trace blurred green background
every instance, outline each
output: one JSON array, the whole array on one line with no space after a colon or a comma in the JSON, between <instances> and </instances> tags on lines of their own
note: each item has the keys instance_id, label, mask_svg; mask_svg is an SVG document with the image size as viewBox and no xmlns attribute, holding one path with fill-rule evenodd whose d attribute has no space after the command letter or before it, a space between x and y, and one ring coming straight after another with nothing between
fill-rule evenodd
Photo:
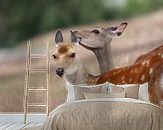
<instances>
[{"instance_id":1,"label":"blurred green background","mask_svg":"<svg viewBox=\"0 0 163 130\"><path fill-rule=\"evenodd\" d=\"M158 9L163 6L163 0L1 0L0 3L0 48L11 47L22 42L27 39L54 29L66 27L74 25L94 23L94 22L103 21L110 19L114 19L127 18L148 13L154 10Z\"/></svg>"}]
</instances>

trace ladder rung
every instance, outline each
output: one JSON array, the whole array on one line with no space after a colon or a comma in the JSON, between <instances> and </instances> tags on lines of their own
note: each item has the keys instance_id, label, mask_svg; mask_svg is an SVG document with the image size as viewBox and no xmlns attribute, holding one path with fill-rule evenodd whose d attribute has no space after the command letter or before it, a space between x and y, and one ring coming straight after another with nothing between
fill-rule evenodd
<instances>
[{"instance_id":1,"label":"ladder rung","mask_svg":"<svg viewBox=\"0 0 163 130\"><path fill-rule=\"evenodd\" d=\"M41 107L46 108L46 113L49 114L49 84L50 68L50 64L49 49L49 45L47 42L47 52L42 54L32 53L31 46L31 42L29 41L27 45L26 63L26 68L25 79L24 100L23 99L24 107L24 123L26 123L26 120L29 106L30 107ZM30 73L32 76L32 73L36 73L37 72L45 72L42 74L46 74L46 86L42 86L38 87L34 86L29 87L30 77ZM29 100L30 92L44 92L44 95L46 92L46 102L36 102L38 103L29 102ZM43 68L36 68L32 66L33 64L31 63L35 61L33 60L46 60L46 66ZM38 93L40 94L42 93Z\"/></svg>"},{"instance_id":2,"label":"ladder rung","mask_svg":"<svg viewBox=\"0 0 163 130\"><path fill-rule=\"evenodd\" d=\"M32 54L31 53L30 58L47 58L47 55L43 54Z\"/></svg>"},{"instance_id":3,"label":"ladder rung","mask_svg":"<svg viewBox=\"0 0 163 130\"><path fill-rule=\"evenodd\" d=\"M47 89L41 89L34 88L30 89L27 90L31 91L47 91Z\"/></svg>"},{"instance_id":4,"label":"ladder rung","mask_svg":"<svg viewBox=\"0 0 163 130\"><path fill-rule=\"evenodd\" d=\"M30 107L46 107L48 105L44 104L40 104L28 103L27 106Z\"/></svg>"},{"instance_id":5,"label":"ladder rung","mask_svg":"<svg viewBox=\"0 0 163 130\"><path fill-rule=\"evenodd\" d=\"M29 69L30 72L47 72L49 70L47 69Z\"/></svg>"}]
</instances>

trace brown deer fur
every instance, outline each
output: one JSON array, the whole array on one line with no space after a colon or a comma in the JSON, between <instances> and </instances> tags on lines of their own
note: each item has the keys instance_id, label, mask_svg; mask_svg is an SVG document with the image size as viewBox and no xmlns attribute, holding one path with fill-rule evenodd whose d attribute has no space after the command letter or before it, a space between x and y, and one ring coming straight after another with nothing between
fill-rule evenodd
<instances>
[{"instance_id":1,"label":"brown deer fur","mask_svg":"<svg viewBox=\"0 0 163 130\"><path fill-rule=\"evenodd\" d=\"M163 84L161 84L162 82L161 83L156 80L158 80L162 81L163 75L162 77L163 65L163 48L161 45L159 48L155 49L152 51L151 52L139 57L137 61L132 65L125 67L112 70L101 75L99 77L96 83L97 84L103 83L108 81L114 84L142 84L146 82L149 82L149 97L151 102L160 106L160 101L162 101L163 99Z\"/></svg>"}]
</instances>

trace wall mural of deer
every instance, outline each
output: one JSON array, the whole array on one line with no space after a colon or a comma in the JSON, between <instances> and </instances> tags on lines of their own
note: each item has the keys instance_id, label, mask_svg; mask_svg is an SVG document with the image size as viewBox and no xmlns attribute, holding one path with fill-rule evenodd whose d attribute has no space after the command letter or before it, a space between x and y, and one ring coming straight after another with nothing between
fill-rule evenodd
<instances>
[{"instance_id":1,"label":"wall mural of deer","mask_svg":"<svg viewBox=\"0 0 163 130\"><path fill-rule=\"evenodd\" d=\"M95 81L96 77L94 76L89 75L86 70L83 66L80 61L80 59L77 53L76 52L76 47L74 46L77 46L77 38L73 32L71 30L71 42L69 42L63 41L62 31L58 30L55 36L56 48L52 56L53 56L56 69L56 74L60 77L64 77L66 81L74 85L79 84L95 84Z\"/></svg>"},{"instance_id":2,"label":"wall mural of deer","mask_svg":"<svg viewBox=\"0 0 163 130\"><path fill-rule=\"evenodd\" d=\"M75 46L77 42L77 38L73 32L71 32L71 43L65 42L63 42L63 38L62 33L59 29L56 34L55 36L55 40L57 47L53 55L55 64L56 64L56 74L61 77L65 77L66 81L70 82L72 84L99 84L104 83L108 81L114 84L142 84L146 82L149 82L149 98L151 102L155 104L160 106L161 105L161 101L163 101L163 72L162 74L163 68L163 48L162 46L138 58L137 62L132 65L125 67L120 68L109 71L98 76L95 76L89 75L83 67L80 61L79 57L76 53L75 48Z\"/></svg>"},{"instance_id":3,"label":"wall mural of deer","mask_svg":"<svg viewBox=\"0 0 163 130\"><path fill-rule=\"evenodd\" d=\"M123 32L127 26L127 23L125 22L123 23L122 23L118 26L114 27L102 28L96 28L92 30L84 30L74 31L75 34L78 38L79 44L88 49L92 51L93 51L97 58L99 65L101 73L102 73L106 72L114 68L112 57L111 48L111 44L112 38L116 36L120 36Z\"/></svg>"}]
</instances>

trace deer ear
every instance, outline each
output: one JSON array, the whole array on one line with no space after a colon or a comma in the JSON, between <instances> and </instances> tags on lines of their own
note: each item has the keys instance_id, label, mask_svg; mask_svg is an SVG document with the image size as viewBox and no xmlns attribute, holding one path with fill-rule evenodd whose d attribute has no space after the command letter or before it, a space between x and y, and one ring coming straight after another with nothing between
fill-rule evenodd
<instances>
[{"instance_id":1,"label":"deer ear","mask_svg":"<svg viewBox=\"0 0 163 130\"><path fill-rule=\"evenodd\" d=\"M55 38L56 46L60 45L58 44L61 43L63 42L63 38L61 30L57 30L56 35L55 33Z\"/></svg>"},{"instance_id":2,"label":"deer ear","mask_svg":"<svg viewBox=\"0 0 163 130\"><path fill-rule=\"evenodd\" d=\"M127 26L128 24L129 23L126 22L122 23L118 26L114 27L110 27L105 30L108 31L111 36L120 36L123 32Z\"/></svg>"},{"instance_id":3,"label":"deer ear","mask_svg":"<svg viewBox=\"0 0 163 130\"><path fill-rule=\"evenodd\" d=\"M75 44L77 44L78 43L78 39L74 32L73 31L69 31L71 32L71 42Z\"/></svg>"}]
</instances>

